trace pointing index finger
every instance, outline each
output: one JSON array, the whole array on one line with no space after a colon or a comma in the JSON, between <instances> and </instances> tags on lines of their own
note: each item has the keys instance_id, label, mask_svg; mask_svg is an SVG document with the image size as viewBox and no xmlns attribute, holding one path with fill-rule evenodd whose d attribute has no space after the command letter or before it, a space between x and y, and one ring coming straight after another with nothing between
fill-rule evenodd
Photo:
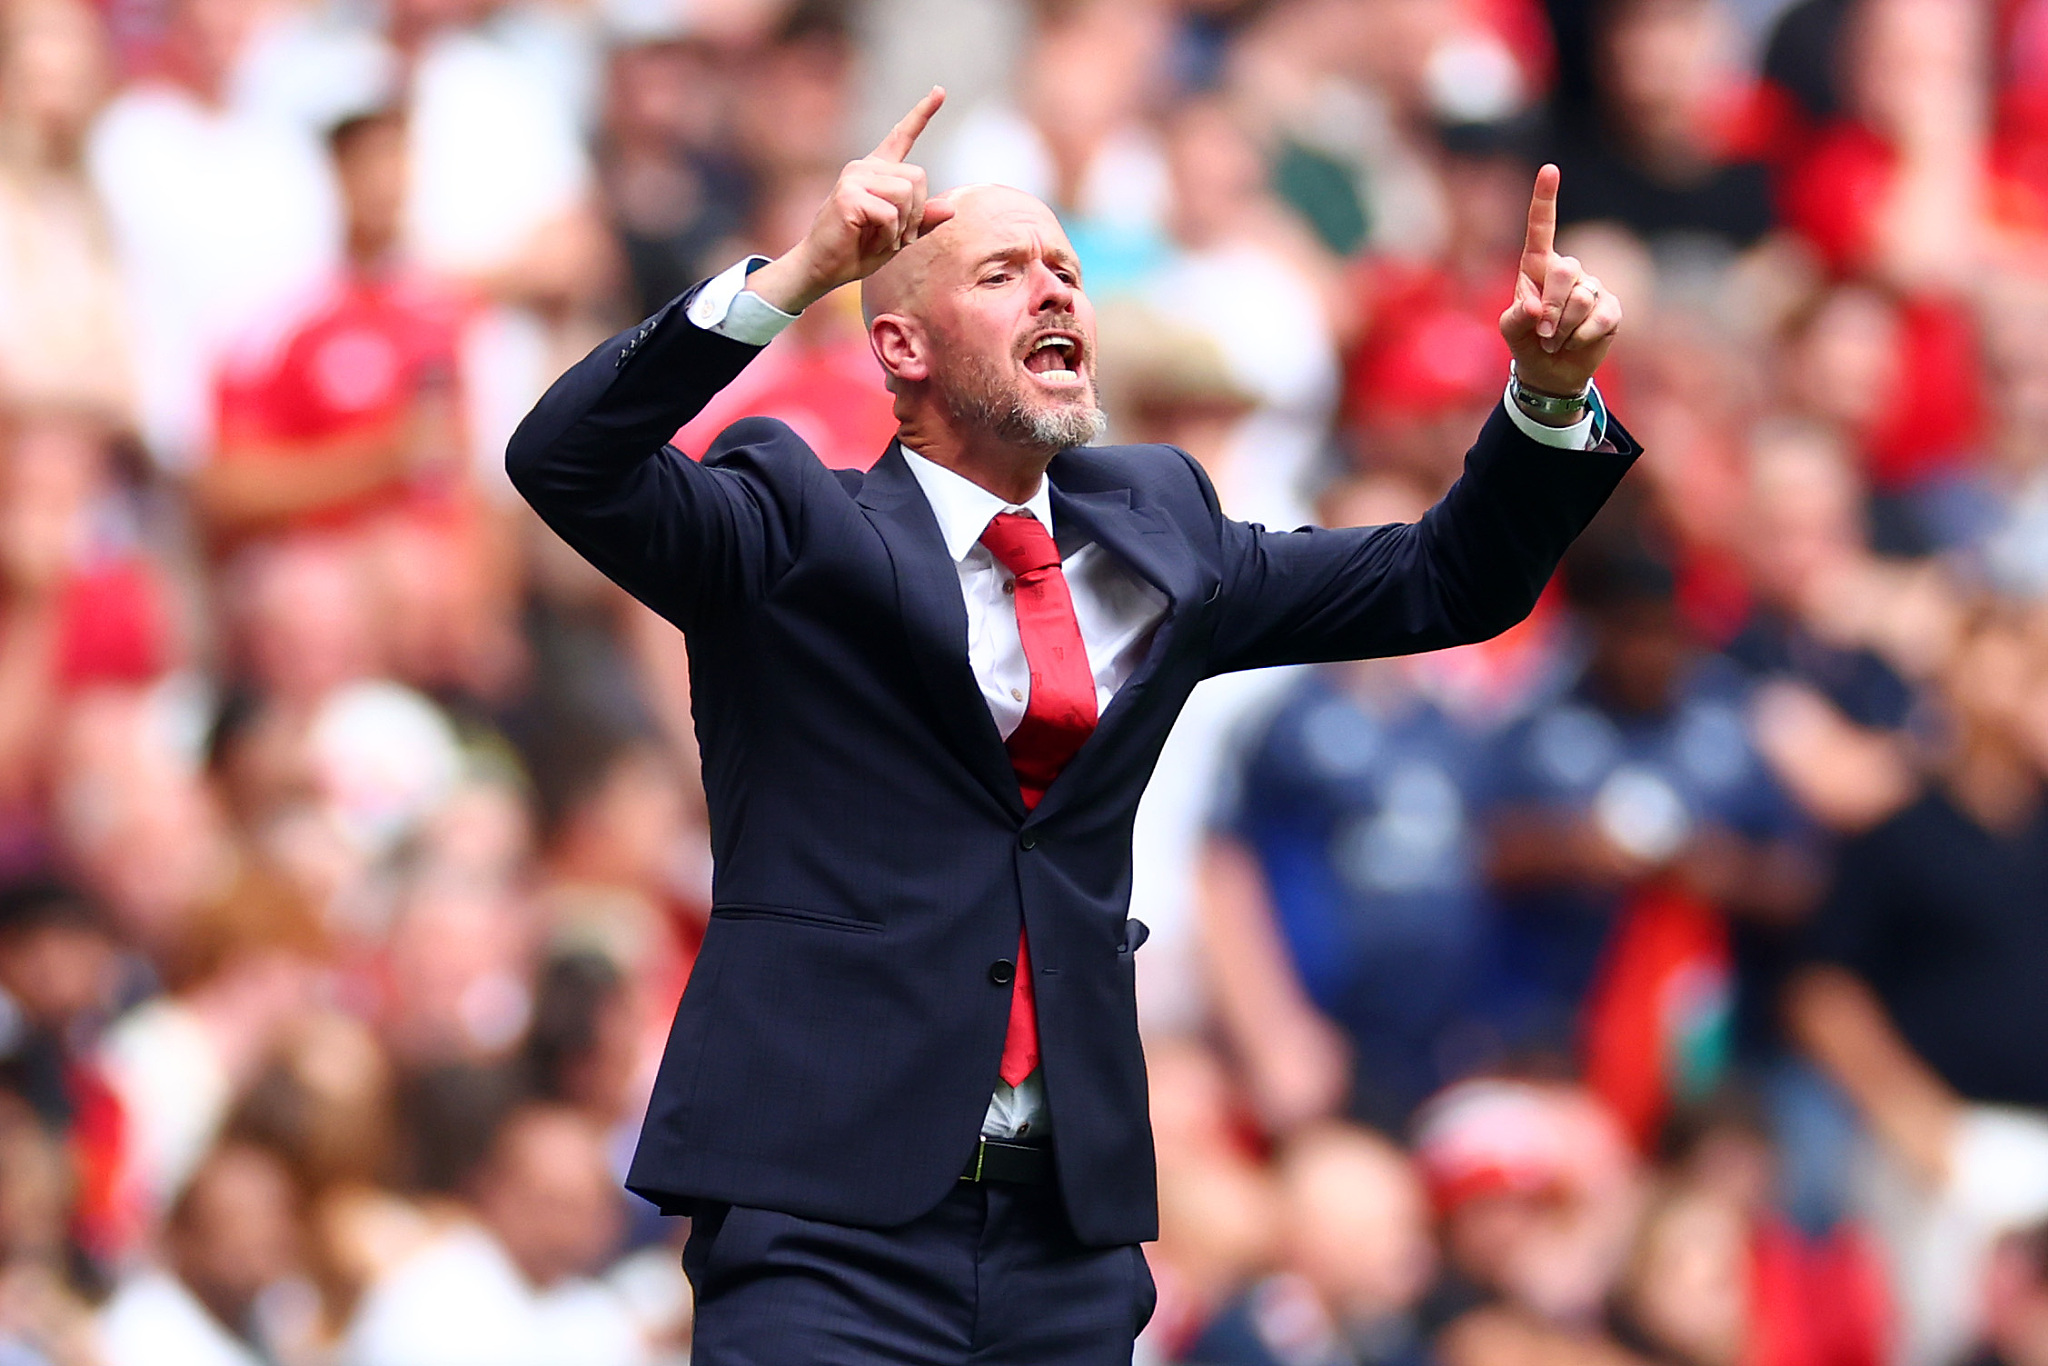
<instances>
[{"instance_id":1,"label":"pointing index finger","mask_svg":"<svg viewBox=\"0 0 2048 1366\"><path fill-rule=\"evenodd\" d=\"M895 126L882 140L871 155L877 159L900 163L908 157L915 142L946 98L943 87L934 86Z\"/></svg>"},{"instance_id":2,"label":"pointing index finger","mask_svg":"<svg viewBox=\"0 0 2048 1366\"><path fill-rule=\"evenodd\" d=\"M1524 252L1525 262L1529 257L1548 258L1553 249L1557 217L1557 194L1562 174L1556 165L1547 163L1538 170L1528 216Z\"/></svg>"}]
</instances>

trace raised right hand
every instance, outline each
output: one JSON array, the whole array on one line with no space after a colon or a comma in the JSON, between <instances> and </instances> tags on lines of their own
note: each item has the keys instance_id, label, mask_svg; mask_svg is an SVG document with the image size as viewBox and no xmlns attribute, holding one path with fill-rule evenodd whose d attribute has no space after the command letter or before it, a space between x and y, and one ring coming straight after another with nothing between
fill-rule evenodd
<instances>
[{"instance_id":1,"label":"raised right hand","mask_svg":"<svg viewBox=\"0 0 2048 1366\"><path fill-rule=\"evenodd\" d=\"M1535 391L1563 396L1582 392L1607 354L1623 317L1620 302L1586 271L1577 258L1557 253L1554 247L1560 170L1547 163L1537 174L1528 217L1515 298L1500 317L1500 332L1508 343L1522 382Z\"/></svg>"},{"instance_id":2,"label":"raised right hand","mask_svg":"<svg viewBox=\"0 0 2048 1366\"><path fill-rule=\"evenodd\" d=\"M840 286L870 276L904 248L954 215L944 198L929 199L925 169L906 161L916 140L945 99L945 91L936 85L890 132L870 154L846 165L803 240L784 255L750 275L747 288L785 312L796 313Z\"/></svg>"}]
</instances>

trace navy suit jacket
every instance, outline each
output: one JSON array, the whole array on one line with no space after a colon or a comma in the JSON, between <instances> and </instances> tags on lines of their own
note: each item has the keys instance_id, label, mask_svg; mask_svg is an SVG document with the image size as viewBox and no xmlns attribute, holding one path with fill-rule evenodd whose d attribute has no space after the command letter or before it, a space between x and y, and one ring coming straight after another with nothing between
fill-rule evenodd
<instances>
[{"instance_id":1,"label":"navy suit jacket","mask_svg":"<svg viewBox=\"0 0 2048 1366\"><path fill-rule=\"evenodd\" d=\"M1001 739L969 670L963 597L933 514L898 447L868 472L828 471L783 423L754 417L729 426L700 464L664 443L758 351L690 323L686 295L596 350L556 382L518 429L507 451L511 479L550 526L608 576L686 633L715 864L712 923L676 1016L627 1185L671 1212L716 1200L862 1226L900 1225L928 1212L950 1191L974 1148L997 1072L1012 992L992 966L1015 956L1020 923L1028 927L1058 1180L1074 1230L1085 1243L1107 1247L1156 1237L1155 1174L1132 969L1143 927L1127 920L1133 814L1170 727L1197 682L1225 671L1421 651L1486 639L1525 617L1568 544L1594 515L1637 453L1626 433L1610 426L1610 450L1571 453L1533 443L1496 409L1447 497L1415 525L1275 532L1226 518L1200 466L1166 445L1067 449L1048 468L1055 529L1065 551L1096 540L1164 594L1169 606L1144 659L1035 810L1027 813Z\"/></svg>"}]
</instances>

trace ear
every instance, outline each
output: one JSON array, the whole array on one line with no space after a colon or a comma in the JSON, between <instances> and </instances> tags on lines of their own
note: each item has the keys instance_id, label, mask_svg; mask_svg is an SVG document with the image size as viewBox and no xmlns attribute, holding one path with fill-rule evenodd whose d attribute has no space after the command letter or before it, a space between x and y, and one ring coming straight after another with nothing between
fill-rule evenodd
<instances>
[{"instance_id":1,"label":"ear","mask_svg":"<svg viewBox=\"0 0 2048 1366\"><path fill-rule=\"evenodd\" d=\"M871 347L878 361L893 381L922 382L931 376L926 338L921 325L901 315L883 314L874 319L869 329Z\"/></svg>"}]
</instances>

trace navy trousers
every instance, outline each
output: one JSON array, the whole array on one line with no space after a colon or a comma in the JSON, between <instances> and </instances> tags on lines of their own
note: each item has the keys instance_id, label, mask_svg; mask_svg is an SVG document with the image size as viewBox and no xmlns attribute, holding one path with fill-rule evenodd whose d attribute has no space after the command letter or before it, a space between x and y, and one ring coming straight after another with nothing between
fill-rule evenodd
<instances>
[{"instance_id":1,"label":"navy trousers","mask_svg":"<svg viewBox=\"0 0 2048 1366\"><path fill-rule=\"evenodd\" d=\"M692 1366L1129 1366L1135 1336L1153 1313L1155 1290L1140 1247L1089 1248L1077 1243L1053 1187L961 1183L934 1211L907 1225L889 1229L853 1228L760 1209L712 1205L698 1210L682 1260L696 1297Z\"/></svg>"}]
</instances>

